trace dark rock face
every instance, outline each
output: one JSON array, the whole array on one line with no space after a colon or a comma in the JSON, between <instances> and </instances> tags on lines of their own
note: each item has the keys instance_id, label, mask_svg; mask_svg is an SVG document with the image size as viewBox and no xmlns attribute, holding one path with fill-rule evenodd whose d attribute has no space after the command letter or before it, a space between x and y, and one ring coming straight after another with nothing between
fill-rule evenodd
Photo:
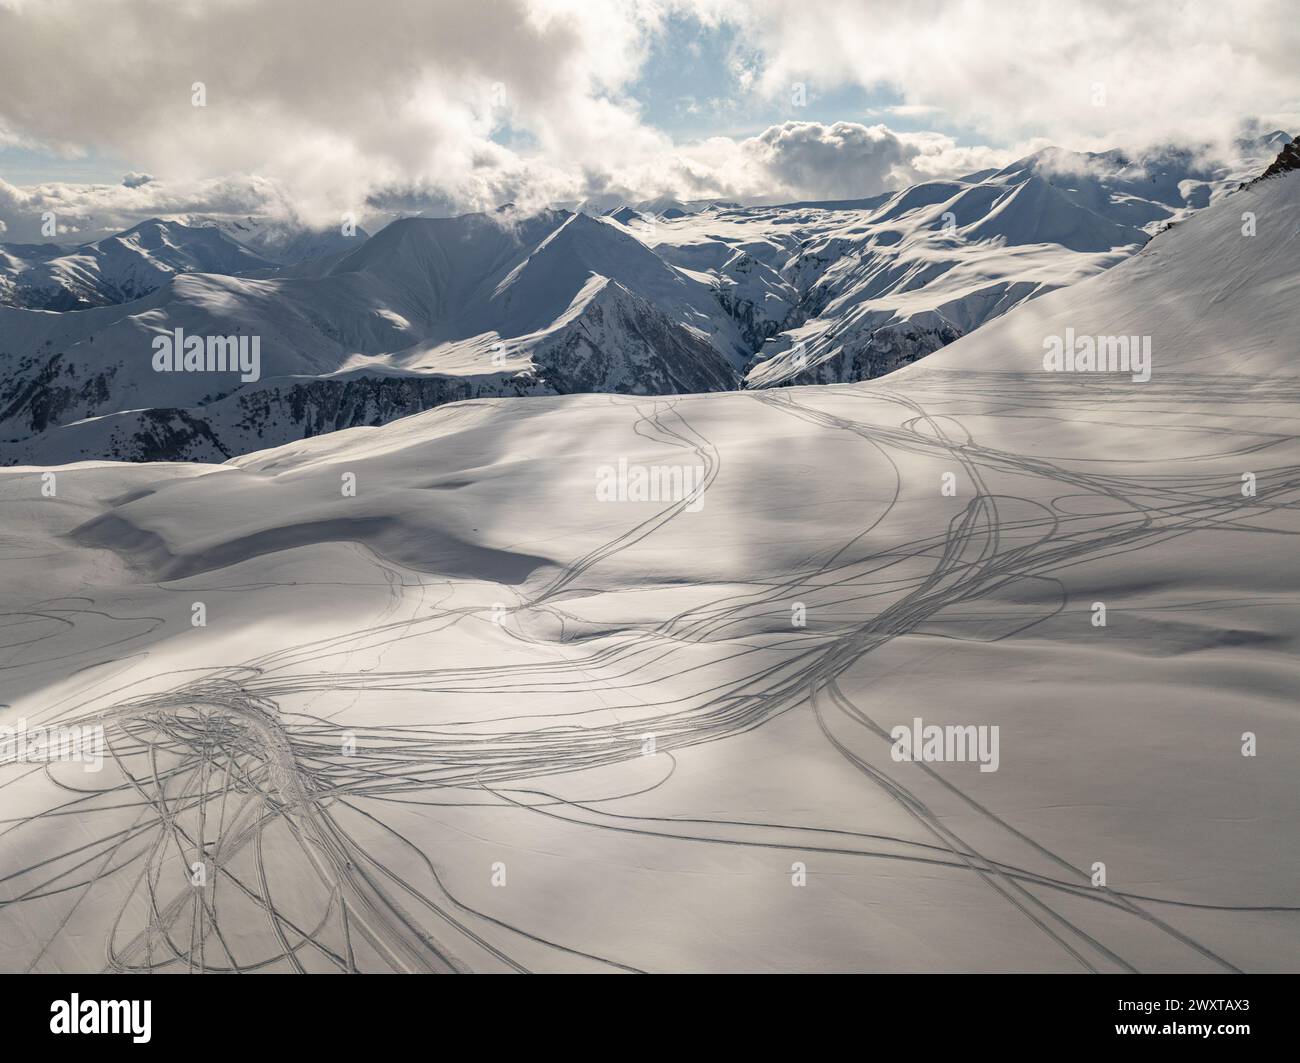
<instances>
[{"instance_id":1,"label":"dark rock face","mask_svg":"<svg viewBox=\"0 0 1300 1063\"><path fill-rule=\"evenodd\" d=\"M271 439L291 425L289 439L305 438L354 427L379 425L447 403L497 394L518 395L527 393L526 384L507 381L489 388L483 381L443 377L359 377L346 380L319 380L242 392L224 401L237 404L238 412L233 418L235 431L246 438L255 437L254 447L239 445L238 453L283 441Z\"/></svg>"},{"instance_id":2,"label":"dark rock face","mask_svg":"<svg viewBox=\"0 0 1300 1063\"><path fill-rule=\"evenodd\" d=\"M1276 159L1257 177L1238 186L1238 190L1249 187L1265 180L1272 178L1300 169L1300 136L1299 135L1283 147Z\"/></svg>"},{"instance_id":3,"label":"dark rock face","mask_svg":"<svg viewBox=\"0 0 1300 1063\"><path fill-rule=\"evenodd\" d=\"M223 446L208 423L184 410L146 410L137 415L139 427L130 438L128 454L120 454L115 450L111 457L142 461L175 461L189 455L202 455L190 460L222 461L232 456Z\"/></svg>"},{"instance_id":4,"label":"dark rock face","mask_svg":"<svg viewBox=\"0 0 1300 1063\"><path fill-rule=\"evenodd\" d=\"M563 394L590 392L629 394L685 394L736 389L739 379L725 360L707 341L671 321L644 300L613 283L589 303L573 325L561 331L554 341L540 346L534 356L538 381L548 393Z\"/></svg>"},{"instance_id":5,"label":"dark rock face","mask_svg":"<svg viewBox=\"0 0 1300 1063\"><path fill-rule=\"evenodd\" d=\"M868 380L885 375L928 355L961 337L962 332L948 324L926 327L906 322L877 329L870 333L865 342L850 342L831 357L821 359L801 372L782 380L778 386L847 383Z\"/></svg>"},{"instance_id":6,"label":"dark rock face","mask_svg":"<svg viewBox=\"0 0 1300 1063\"><path fill-rule=\"evenodd\" d=\"M96 415L98 404L108 402L116 367L109 365L92 374L78 376L77 366L59 353L45 358L27 357L16 360L12 370L0 377L0 438L16 429L24 434L41 432L68 419ZM2 464L15 464L11 460Z\"/></svg>"},{"instance_id":7,"label":"dark rock face","mask_svg":"<svg viewBox=\"0 0 1300 1063\"><path fill-rule=\"evenodd\" d=\"M42 287L26 284L19 284L9 289L0 291L0 304L13 307L62 312L84 309L91 306L106 305L106 300L93 300L80 293L63 287Z\"/></svg>"},{"instance_id":8,"label":"dark rock face","mask_svg":"<svg viewBox=\"0 0 1300 1063\"><path fill-rule=\"evenodd\" d=\"M767 340L785 330L802 324L807 316L798 306L784 319L765 318L752 300L735 295L732 290L723 287L716 290L715 295L720 305L736 325L749 351L754 352L759 351Z\"/></svg>"},{"instance_id":9,"label":"dark rock face","mask_svg":"<svg viewBox=\"0 0 1300 1063\"><path fill-rule=\"evenodd\" d=\"M63 460L94 458L129 461L173 461L222 462L233 456L347 428L379 425L450 402L477 398L538 393L535 381L525 377L493 382L442 377L360 377L346 380L314 380L288 385L274 385L229 395L203 406L186 409L152 408L113 416L107 433L70 438ZM39 434L6 443L0 465L26 464L41 458L43 443ZM30 423L44 429L50 418L51 392L36 385L23 389L30 399L26 405L11 403L29 414ZM60 417L54 423L68 423Z\"/></svg>"},{"instance_id":10,"label":"dark rock face","mask_svg":"<svg viewBox=\"0 0 1300 1063\"><path fill-rule=\"evenodd\" d=\"M1258 180L1262 180L1295 170L1300 169L1300 137L1297 137L1289 144L1284 147L1276 159L1264 172Z\"/></svg>"}]
</instances>

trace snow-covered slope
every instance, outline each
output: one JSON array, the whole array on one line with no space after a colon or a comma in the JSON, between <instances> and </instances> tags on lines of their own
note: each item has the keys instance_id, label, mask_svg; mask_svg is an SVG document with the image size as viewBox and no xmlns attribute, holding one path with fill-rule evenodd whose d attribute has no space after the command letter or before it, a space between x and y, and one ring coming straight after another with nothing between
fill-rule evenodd
<instances>
[{"instance_id":1,"label":"snow-covered slope","mask_svg":"<svg viewBox=\"0 0 1300 1063\"><path fill-rule=\"evenodd\" d=\"M1300 172L1266 179L1180 223L1108 273L1018 307L924 362L870 383L679 396L584 395L478 400L248 454L222 465L93 463L0 471L0 723L89 728L104 741L102 766L0 764L7 824L0 836L0 961L9 970L1172 971L1293 971L1300 944L1296 683L1300 681L1300 391L1296 243ZM1060 329L1153 337L1152 377L1043 370L1044 338ZM917 760L898 757L897 733L928 725L986 737ZM566 314L641 315L617 280L590 280Z\"/></svg>"},{"instance_id":2,"label":"snow-covered slope","mask_svg":"<svg viewBox=\"0 0 1300 1063\"><path fill-rule=\"evenodd\" d=\"M187 225L152 218L118 234L71 249L50 245L0 245L0 304L61 312L128 302L153 292L173 277L185 273L243 274L272 267L273 263L214 228Z\"/></svg>"}]
</instances>

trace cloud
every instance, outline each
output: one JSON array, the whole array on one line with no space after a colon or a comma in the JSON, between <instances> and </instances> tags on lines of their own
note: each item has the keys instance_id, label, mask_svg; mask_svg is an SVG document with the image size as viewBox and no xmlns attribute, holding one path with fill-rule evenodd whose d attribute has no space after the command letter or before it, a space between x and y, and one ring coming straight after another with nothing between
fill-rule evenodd
<instances>
[{"instance_id":1,"label":"cloud","mask_svg":"<svg viewBox=\"0 0 1300 1063\"><path fill-rule=\"evenodd\" d=\"M790 121L769 127L748 139L715 138L679 149L671 164L658 164L654 173L621 176L621 183L644 187L658 179L657 194L673 194L681 198L725 198L757 203L808 200L864 198L924 180L956 177L989 167L999 168L1030 149L1026 146L1009 149L959 146L951 136L932 132L897 132L881 124L870 126L852 122L823 123Z\"/></svg>"},{"instance_id":2,"label":"cloud","mask_svg":"<svg viewBox=\"0 0 1300 1063\"><path fill-rule=\"evenodd\" d=\"M911 161L920 151L882 125L868 127L857 123L839 122L829 126L811 122L789 122L766 129L762 134L745 142L743 147L779 186L789 189L796 189L814 199L834 199L870 194L905 183L912 175Z\"/></svg>"},{"instance_id":3,"label":"cloud","mask_svg":"<svg viewBox=\"0 0 1300 1063\"><path fill-rule=\"evenodd\" d=\"M201 4L155 0L48 1L0 8L0 128L8 140L38 144L52 154L94 150L177 184L229 174L256 174L282 184L299 213L323 222L363 203L376 189L430 186L468 205L488 205L526 173L550 187L574 161L638 156L670 146L664 135L643 125L621 89L637 72L659 16L654 4L587 5L575 0L433 0L416 4L401 0L322 4L312 0L214 0ZM504 147L516 133L528 147Z\"/></svg>"},{"instance_id":4,"label":"cloud","mask_svg":"<svg viewBox=\"0 0 1300 1063\"><path fill-rule=\"evenodd\" d=\"M1300 114L1297 21L1284 0L1245 0L1230 6L1199 0L1081 0L1066 10L1025 0L921 0L905 5L867 0L719 0L421 0L96 0L0 2L0 145L69 156L89 153L133 167L121 184L0 187L0 213L13 240L38 232L41 210L56 210L63 231L85 237L151 214L267 213L286 221L335 226L343 213L460 212L515 202L526 208L602 194L635 200L660 196L762 200L864 197L912 181L998 166L1049 138L1070 148L1099 148L1224 133L1249 115ZM704 25L730 27L735 37L723 71L732 95L696 95L696 107L734 122L761 112L757 132L677 143L647 121L637 97L637 79L666 27L692 15ZM847 85L876 89L881 106L870 113L898 124L934 123L946 132L898 131L885 125L791 120L791 85L799 80L814 102Z\"/></svg>"},{"instance_id":5,"label":"cloud","mask_svg":"<svg viewBox=\"0 0 1300 1063\"><path fill-rule=\"evenodd\" d=\"M805 199L861 198L897 189L922 180L958 177L987 167L999 168L1029 150L958 146L952 137L934 132L896 132L881 124L870 126L843 121L830 125L814 122L785 122L741 143L738 148L760 167L757 184L766 184L770 190Z\"/></svg>"},{"instance_id":6,"label":"cloud","mask_svg":"<svg viewBox=\"0 0 1300 1063\"><path fill-rule=\"evenodd\" d=\"M46 215L52 213L59 239L85 241L125 229L141 220L154 216L215 215L234 217L259 216L282 218L293 216L287 192L279 183L265 178L236 176L195 181L184 185L153 181L141 185L52 183L23 187L0 180L0 221L6 223L8 239L17 242L49 242L43 228Z\"/></svg>"},{"instance_id":7,"label":"cloud","mask_svg":"<svg viewBox=\"0 0 1300 1063\"><path fill-rule=\"evenodd\" d=\"M1016 152L979 147L958 147L950 136L934 133L898 133L885 126L848 123L785 122L742 140L721 136L674 148L661 148L644 157L609 166L563 169L541 159L525 159L491 145L476 190L481 201L466 201L458 192L426 177L372 182L356 211L363 226L374 231L395 215L443 216L513 201L525 208L592 200L611 205L665 195L681 199L718 198L756 203L864 197L926 179L957 176L1010 161ZM46 241L41 229L45 212L54 212L60 236L85 241L122 230L148 217L264 217L295 223L338 225L342 212L314 216L304 211L300 188L276 178L243 174L176 182L130 172L120 184L47 183L23 188L0 180L0 220L7 221L11 241Z\"/></svg>"},{"instance_id":8,"label":"cloud","mask_svg":"<svg viewBox=\"0 0 1300 1063\"><path fill-rule=\"evenodd\" d=\"M894 92L903 99L893 113L942 115L945 125L979 132L1005 144L1041 136L1071 148L1138 147L1161 141L1226 141L1248 116L1259 116L1271 127L1293 125L1300 116L1300 23L1293 0L1143 0L1076 0L1067 6L1031 0L914 0L906 5L884 0L748 0L739 14L717 0L697 0L705 17L734 23L736 31L765 57L754 88L777 99L797 81L820 87L851 85Z\"/></svg>"}]
</instances>

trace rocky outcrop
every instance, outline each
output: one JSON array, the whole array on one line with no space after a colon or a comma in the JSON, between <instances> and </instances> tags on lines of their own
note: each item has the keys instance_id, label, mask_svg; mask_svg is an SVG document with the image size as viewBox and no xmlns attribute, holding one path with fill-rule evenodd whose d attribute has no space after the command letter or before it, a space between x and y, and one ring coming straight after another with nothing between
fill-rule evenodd
<instances>
[{"instance_id":1,"label":"rocky outcrop","mask_svg":"<svg viewBox=\"0 0 1300 1063\"><path fill-rule=\"evenodd\" d=\"M1298 137L1284 147L1276 159L1257 180L1262 180L1295 170L1300 169L1300 137Z\"/></svg>"}]
</instances>

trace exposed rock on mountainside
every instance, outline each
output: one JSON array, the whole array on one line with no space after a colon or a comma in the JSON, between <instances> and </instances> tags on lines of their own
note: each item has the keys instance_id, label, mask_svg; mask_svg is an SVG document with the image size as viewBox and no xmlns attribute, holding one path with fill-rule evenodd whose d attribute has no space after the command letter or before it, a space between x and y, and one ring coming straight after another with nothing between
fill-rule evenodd
<instances>
[{"instance_id":1,"label":"exposed rock on mountainside","mask_svg":"<svg viewBox=\"0 0 1300 1063\"><path fill-rule=\"evenodd\" d=\"M1298 137L1282 149L1276 160L1265 170L1260 179L1264 179L1295 170L1300 168L1300 137Z\"/></svg>"}]
</instances>

